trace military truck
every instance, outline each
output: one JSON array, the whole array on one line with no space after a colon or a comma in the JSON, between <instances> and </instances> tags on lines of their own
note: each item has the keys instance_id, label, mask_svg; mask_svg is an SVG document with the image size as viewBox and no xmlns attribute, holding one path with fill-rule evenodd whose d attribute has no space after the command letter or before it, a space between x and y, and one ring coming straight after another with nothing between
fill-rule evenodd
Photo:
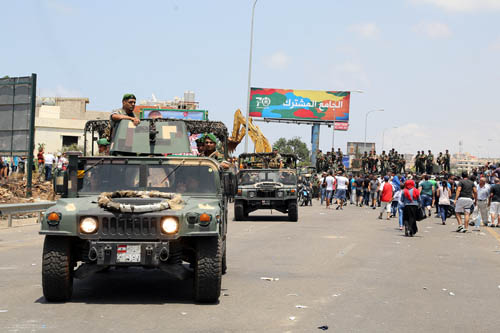
<instances>
[{"instance_id":1,"label":"military truck","mask_svg":"<svg viewBox=\"0 0 500 333\"><path fill-rule=\"evenodd\" d=\"M43 251L42 284L44 297L50 302L69 301L72 295L74 278L86 278L94 273L114 267L125 268L135 266L158 269L168 273L170 278L185 279L193 278L194 299L200 302L216 302L220 295L222 274L226 271L226 245L228 197L234 196L236 189L236 173L223 171L217 161L211 158L195 156L191 151L189 135L195 133L213 133L225 146L227 137L227 129L222 122L163 119L144 119L136 126L130 120L120 120L112 131L110 152L111 156L82 156L77 152L69 152L68 174L56 178L56 189L63 197L43 215L40 234L45 235ZM110 121L93 121L86 124L86 132L92 132L92 142L96 132L101 136L109 134Z\"/></svg>"},{"instance_id":2,"label":"military truck","mask_svg":"<svg viewBox=\"0 0 500 333\"><path fill-rule=\"evenodd\" d=\"M244 154L239 155L238 162L240 169L238 172L238 186L237 193L234 198L234 217L236 221L240 221L247 217L249 213L261 209L274 209L287 214L290 221L298 221L297 195L296 156L292 154L258 153Z\"/></svg>"}]
</instances>

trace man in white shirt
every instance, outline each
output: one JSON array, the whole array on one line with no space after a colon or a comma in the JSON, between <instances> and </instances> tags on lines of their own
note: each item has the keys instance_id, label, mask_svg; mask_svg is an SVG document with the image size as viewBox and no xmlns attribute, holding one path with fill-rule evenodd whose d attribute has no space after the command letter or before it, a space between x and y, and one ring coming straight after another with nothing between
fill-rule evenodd
<instances>
[{"instance_id":1,"label":"man in white shirt","mask_svg":"<svg viewBox=\"0 0 500 333\"><path fill-rule=\"evenodd\" d=\"M325 179L326 183L326 206L327 210L329 208L333 192L334 187L335 179L333 176L333 172L330 170L328 175Z\"/></svg>"},{"instance_id":2,"label":"man in white shirt","mask_svg":"<svg viewBox=\"0 0 500 333\"><path fill-rule=\"evenodd\" d=\"M50 181L52 178L52 168L55 161L55 156L51 153L46 153L44 154L45 168L45 179L46 181Z\"/></svg>"},{"instance_id":3,"label":"man in white shirt","mask_svg":"<svg viewBox=\"0 0 500 333\"><path fill-rule=\"evenodd\" d=\"M344 208L342 208L345 203L346 197L346 192L348 187L349 179L344 176L342 171L339 171L337 176L335 177L336 181L336 188L335 197L337 201L337 205L336 210L342 209Z\"/></svg>"}]
</instances>

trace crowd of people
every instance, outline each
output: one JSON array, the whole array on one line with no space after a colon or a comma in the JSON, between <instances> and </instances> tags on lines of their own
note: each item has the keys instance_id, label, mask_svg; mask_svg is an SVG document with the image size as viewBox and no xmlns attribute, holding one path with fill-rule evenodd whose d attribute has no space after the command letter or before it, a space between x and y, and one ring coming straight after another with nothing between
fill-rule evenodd
<instances>
[{"instance_id":1,"label":"crowd of people","mask_svg":"<svg viewBox=\"0 0 500 333\"><path fill-rule=\"evenodd\" d=\"M404 230L406 236L414 236L418 231L417 220L432 216L433 208L437 218L441 219L442 225L446 224L448 218L455 215L458 225L456 232L469 232L469 226L474 224L475 230L479 230L480 225L492 227L500 227L500 168L495 165L488 164L470 173L464 172L459 177L450 174L414 173L399 173L389 170L385 172L371 173L362 173L357 176L345 174L343 170L329 170L313 177L311 186L313 190L313 196L329 209L334 208L341 211L347 204L359 207L368 207L375 210L379 209L378 219L384 219L398 218L399 230Z\"/></svg>"}]
</instances>

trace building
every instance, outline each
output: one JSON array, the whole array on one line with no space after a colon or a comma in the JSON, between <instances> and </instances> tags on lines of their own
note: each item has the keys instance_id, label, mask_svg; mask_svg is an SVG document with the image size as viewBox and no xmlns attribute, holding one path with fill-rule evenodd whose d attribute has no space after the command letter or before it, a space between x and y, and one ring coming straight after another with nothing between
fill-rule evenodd
<instances>
[{"instance_id":1,"label":"building","mask_svg":"<svg viewBox=\"0 0 500 333\"><path fill-rule=\"evenodd\" d=\"M111 112L91 111L87 111L86 107L89 102L88 98L47 97L46 97L38 97L35 115L35 150L41 144L45 144L45 151L54 153L61 150L65 146L75 145L83 147L85 123L89 120L104 119L109 119Z\"/></svg>"}]
</instances>

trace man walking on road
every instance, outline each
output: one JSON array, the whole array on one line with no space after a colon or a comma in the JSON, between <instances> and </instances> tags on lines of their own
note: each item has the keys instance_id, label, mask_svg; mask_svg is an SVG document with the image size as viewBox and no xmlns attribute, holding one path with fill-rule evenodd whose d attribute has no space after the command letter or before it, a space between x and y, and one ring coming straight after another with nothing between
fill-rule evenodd
<instances>
[{"instance_id":1,"label":"man walking on road","mask_svg":"<svg viewBox=\"0 0 500 333\"><path fill-rule=\"evenodd\" d=\"M379 189L380 184L376 177L373 175L371 175L371 179L369 183L370 196L371 206L374 210L375 208L376 210L377 192Z\"/></svg>"},{"instance_id":2,"label":"man walking on road","mask_svg":"<svg viewBox=\"0 0 500 333\"><path fill-rule=\"evenodd\" d=\"M380 214L378 218L381 219L385 210L387 214L386 220L390 220L391 207L391 203L393 196L393 187L391 183L389 181L389 176L384 176L384 180L381 193L381 209Z\"/></svg>"},{"instance_id":3,"label":"man walking on road","mask_svg":"<svg viewBox=\"0 0 500 333\"><path fill-rule=\"evenodd\" d=\"M472 209L473 204L477 203L477 191L475 186L473 182L468 178L468 174L464 171L462 174L463 179L459 181L458 187L456 192L455 201L455 210L458 226L456 231L464 233L468 231L469 220ZM464 219L463 224L461 216L462 212L464 215Z\"/></svg>"},{"instance_id":4,"label":"man walking on road","mask_svg":"<svg viewBox=\"0 0 500 333\"><path fill-rule=\"evenodd\" d=\"M328 209L330 205L334 188L335 177L334 179L332 170L330 170L328 175L325 179L326 183L326 208Z\"/></svg>"},{"instance_id":5,"label":"man walking on road","mask_svg":"<svg viewBox=\"0 0 500 333\"><path fill-rule=\"evenodd\" d=\"M344 209L342 208L345 203L346 197L346 192L348 187L349 179L345 177L341 171L339 171L338 176L334 177L336 178L336 188L335 197L337 202L337 206L335 210Z\"/></svg>"},{"instance_id":6,"label":"man walking on road","mask_svg":"<svg viewBox=\"0 0 500 333\"><path fill-rule=\"evenodd\" d=\"M477 189L477 203L480 216L483 226L488 226L488 203L490 195L490 185L486 183L486 177L481 177L478 184ZM474 224L477 229L480 226L479 217L478 218L478 222Z\"/></svg>"},{"instance_id":7,"label":"man walking on road","mask_svg":"<svg viewBox=\"0 0 500 333\"><path fill-rule=\"evenodd\" d=\"M431 216L431 208L434 204L434 188L433 184L429 181L430 177L427 174L423 176L425 180L419 184L420 198L421 196L422 205L425 209L426 210L429 217Z\"/></svg>"}]
</instances>

